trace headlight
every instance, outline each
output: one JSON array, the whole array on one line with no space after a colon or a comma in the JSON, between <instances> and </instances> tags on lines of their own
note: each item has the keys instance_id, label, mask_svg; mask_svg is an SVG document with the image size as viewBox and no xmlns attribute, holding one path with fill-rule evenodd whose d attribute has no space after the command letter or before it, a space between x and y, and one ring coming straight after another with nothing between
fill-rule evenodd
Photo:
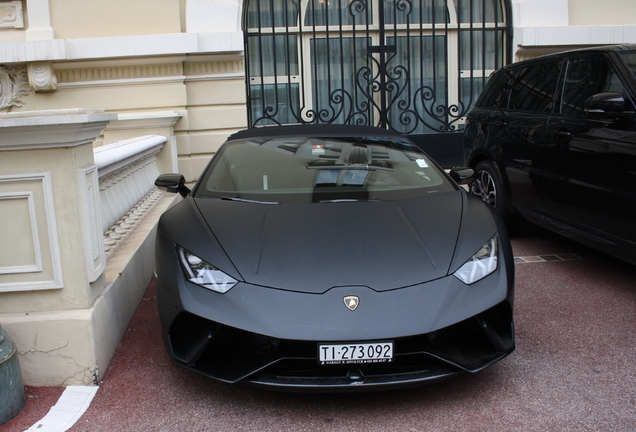
<instances>
[{"instance_id":1,"label":"headlight","mask_svg":"<svg viewBox=\"0 0 636 432\"><path fill-rule=\"evenodd\" d=\"M177 249L181 264L188 281L217 292L224 293L230 290L238 281L218 269L195 255L179 247Z\"/></svg>"},{"instance_id":2,"label":"headlight","mask_svg":"<svg viewBox=\"0 0 636 432\"><path fill-rule=\"evenodd\" d=\"M464 283L468 285L472 284L482 279L492 273L497 269L497 254L498 246L497 237L495 236L488 241L482 248L461 267L453 274Z\"/></svg>"}]
</instances>

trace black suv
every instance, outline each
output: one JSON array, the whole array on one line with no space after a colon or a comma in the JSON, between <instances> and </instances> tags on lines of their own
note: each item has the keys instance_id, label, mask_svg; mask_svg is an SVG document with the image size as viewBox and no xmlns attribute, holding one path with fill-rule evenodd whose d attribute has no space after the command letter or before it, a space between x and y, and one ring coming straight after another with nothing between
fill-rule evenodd
<instances>
[{"instance_id":1,"label":"black suv","mask_svg":"<svg viewBox=\"0 0 636 432\"><path fill-rule=\"evenodd\" d=\"M636 44L576 50L545 56L513 64L496 71L491 77L466 121L464 151L465 163L476 170L477 180L471 184L471 192L494 206L504 217L510 229L514 229L521 217L636 265L636 118L635 111L636 91Z\"/></svg>"}]
</instances>

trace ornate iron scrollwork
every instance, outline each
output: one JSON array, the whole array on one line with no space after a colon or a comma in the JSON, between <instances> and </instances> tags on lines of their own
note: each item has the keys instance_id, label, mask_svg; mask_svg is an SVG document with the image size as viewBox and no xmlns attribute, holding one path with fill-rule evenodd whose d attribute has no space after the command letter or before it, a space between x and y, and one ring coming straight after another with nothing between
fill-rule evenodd
<instances>
[{"instance_id":1,"label":"ornate iron scrollwork","mask_svg":"<svg viewBox=\"0 0 636 432\"><path fill-rule=\"evenodd\" d=\"M406 134L458 131L462 120L472 106L490 71L503 65L504 34L502 0L457 0L453 3L442 0L354 0L338 2L286 0L272 0L267 12L269 16L256 21L257 1L253 0L247 4L253 18L246 31L248 66L248 104L250 125L297 123L343 123L381 126ZM262 48L266 43L279 47L273 41L275 37L287 37L287 46L272 59ZM287 63L267 76L263 74L263 64L269 61L279 61L282 55ZM495 41L495 53L486 59L486 44ZM493 19L494 24L474 24L469 18L484 21ZM278 16L274 10L279 3L287 6ZM265 28L259 26L260 22L277 23ZM458 46L451 49L450 34ZM250 54L251 46L262 51ZM467 49L461 45L471 42ZM252 70L262 76L251 75ZM292 73L295 64L298 70Z\"/></svg>"}]
</instances>

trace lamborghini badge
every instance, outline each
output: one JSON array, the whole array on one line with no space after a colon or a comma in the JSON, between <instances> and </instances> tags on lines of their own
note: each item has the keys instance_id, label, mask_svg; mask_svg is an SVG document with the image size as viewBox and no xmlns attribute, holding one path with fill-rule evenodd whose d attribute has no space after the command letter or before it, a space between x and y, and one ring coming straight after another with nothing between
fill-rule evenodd
<instances>
[{"instance_id":1,"label":"lamborghini badge","mask_svg":"<svg viewBox=\"0 0 636 432\"><path fill-rule=\"evenodd\" d=\"M354 311L356 310L360 303L360 299L356 296L351 295L349 296L345 296L343 300L345 305L349 310Z\"/></svg>"}]
</instances>

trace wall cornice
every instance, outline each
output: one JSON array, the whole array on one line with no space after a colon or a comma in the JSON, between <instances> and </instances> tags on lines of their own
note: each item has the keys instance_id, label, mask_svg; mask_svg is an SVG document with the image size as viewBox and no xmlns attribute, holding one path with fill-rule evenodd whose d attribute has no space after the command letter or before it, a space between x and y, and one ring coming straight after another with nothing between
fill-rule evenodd
<instances>
[{"instance_id":1,"label":"wall cornice","mask_svg":"<svg viewBox=\"0 0 636 432\"><path fill-rule=\"evenodd\" d=\"M134 129L157 128L174 127L178 120L182 117L181 113L174 111L156 111L152 112L145 112L123 113L118 114L118 119L111 122L108 127L108 130L116 130L120 129L127 130Z\"/></svg>"},{"instance_id":2,"label":"wall cornice","mask_svg":"<svg viewBox=\"0 0 636 432\"><path fill-rule=\"evenodd\" d=\"M636 25L607 25L605 26L578 26L556 27L515 27L514 32L517 45L524 47L559 46L582 46L612 44L633 43L636 39Z\"/></svg>"},{"instance_id":3,"label":"wall cornice","mask_svg":"<svg viewBox=\"0 0 636 432\"><path fill-rule=\"evenodd\" d=\"M62 90L71 88L128 85L138 85L173 82L180 83L191 81L240 78L244 78L244 63L242 54L229 56L221 54L189 57L184 56L164 58L147 58L119 60L119 59L95 61L69 62L54 63L57 90Z\"/></svg>"},{"instance_id":4,"label":"wall cornice","mask_svg":"<svg viewBox=\"0 0 636 432\"><path fill-rule=\"evenodd\" d=\"M117 120L117 114L106 113L102 110L92 109L71 109L67 110L38 111L30 112L0 113L0 128L2 132L0 136L0 150L26 150L50 148L73 147L92 142L111 120Z\"/></svg>"},{"instance_id":5,"label":"wall cornice","mask_svg":"<svg viewBox=\"0 0 636 432\"><path fill-rule=\"evenodd\" d=\"M60 39L0 43L0 64L20 63L50 61L62 61L159 56L168 56L194 54L243 52L243 36L242 32L235 32L198 34L192 33L181 33L94 38Z\"/></svg>"}]
</instances>

